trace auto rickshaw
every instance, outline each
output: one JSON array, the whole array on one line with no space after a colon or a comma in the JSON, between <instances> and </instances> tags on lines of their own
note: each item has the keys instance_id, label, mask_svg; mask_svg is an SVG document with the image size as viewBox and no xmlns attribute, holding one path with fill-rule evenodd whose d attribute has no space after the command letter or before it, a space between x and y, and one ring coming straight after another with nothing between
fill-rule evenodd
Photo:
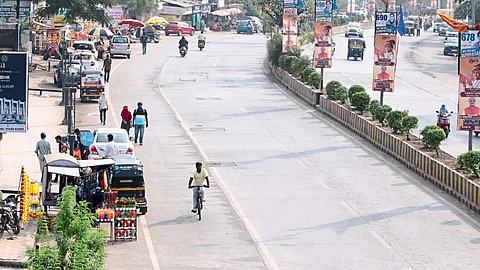
<instances>
[{"instance_id":1,"label":"auto rickshaw","mask_svg":"<svg viewBox=\"0 0 480 270\"><path fill-rule=\"evenodd\" d=\"M159 43L159 36L156 29L152 26L151 25L147 25L144 29L144 33L145 33L147 40L149 43L153 41L155 43Z\"/></svg>"},{"instance_id":2,"label":"auto rickshaw","mask_svg":"<svg viewBox=\"0 0 480 270\"><path fill-rule=\"evenodd\" d=\"M90 99L98 99L105 90L104 80L102 71L98 70L86 70L82 72L81 78L80 95L82 103Z\"/></svg>"},{"instance_id":3,"label":"auto rickshaw","mask_svg":"<svg viewBox=\"0 0 480 270\"><path fill-rule=\"evenodd\" d=\"M366 47L365 40L362 38L349 38L348 43L347 61L350 57L354 57L355 62L359 56L360 57L362 61L364 56L364 51Z\"/></svg>"},{"instance_id":4,"label":"auto rickshaw","mask_svg":"<svg viewBox=\"0 0 480 270\"><path fill-rule=\"evenodd\" d=\"M408 36L412 35L415 36L415 22L413 21L407 21L405 22L405 26L406 32L405 30L405 35L410 35Z\"/></svg>"}]
</instances>

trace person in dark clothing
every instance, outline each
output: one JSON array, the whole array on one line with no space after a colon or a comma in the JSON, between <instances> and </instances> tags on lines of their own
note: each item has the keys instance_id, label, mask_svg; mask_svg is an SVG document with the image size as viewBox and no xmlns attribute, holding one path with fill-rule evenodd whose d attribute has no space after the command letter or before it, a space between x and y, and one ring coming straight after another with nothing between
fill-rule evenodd
<instances>
[{"instance_id":1,"label":"person in dark clothing","mask_svg":"<svg viewBox=\"0 0 480 270\"><path fill-rule=\"evenodd\" d=\"M103 64L102 70L104 71L104 78L105 82L109 82L110 71L111 69L112 63L112 59L111 59L109 54L107 54Z\"/></svg>"},{"instance_id":2,"label":"person in dark clothing","mask_svg":"<svg viewBox=\"0 0 480 270\"><path fill-rule=\"evenodd\" d=\"M188 42L183 35L181 39L179 42L179 47L178 47L179 49L183 47L185 47L188 52Z\"/></svg>"},{"instance_id":3,"label":"person in dark clothing","mask_svg":"<svg viewBox=\"0 0 480 270\"><path fill-rule=\"evenodd\" d=\"M145 55L147 51L147 39L146 35L142 35L140 39L140 41L142 45L142 49L143 55Z\"/></svg>"},{"instance_id":4,"label":"person in dark clothing","mask_svg":"<svg viewBox=\"0 0 480 270\"><path fill-rule=\"evenodd\" d=\"M79 149L80 151L81 159L84 160L88 159L88 155L89 155L88 151L89 151L88 147L82 144L80 139L81 135L81 133L79 129L77 127L74 131L75 137L74 146L74 150L75 150Z\"/></svg>"}]
</instances>

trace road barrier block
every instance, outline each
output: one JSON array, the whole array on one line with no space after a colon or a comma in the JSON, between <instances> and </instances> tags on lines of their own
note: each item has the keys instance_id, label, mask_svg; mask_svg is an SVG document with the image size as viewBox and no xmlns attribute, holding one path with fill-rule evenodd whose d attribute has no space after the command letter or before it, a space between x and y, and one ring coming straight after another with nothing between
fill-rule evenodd
<instances>
[{"instance_id":1,"label":"road barrier block","mask_svg":"<svg viewBox=\"0 0 480 270\"><path fill-rule=\"evenodd\" d=\"M359 115L347 107L327 99L327 97L317 95L321 91L315 90L301 82L287 72L277 67L271 66L272 73L278 79L291 91L321 112L333 119L372 144L379 149L388 154L422 177L426 179L463 203L475 212L480 213L480 207L479 202L480 198L479 185L459 173L455 170L438 161L413 147L409 143L398 138L389 132L384 130L373 122Z\"/></svg>"}]
</instances>

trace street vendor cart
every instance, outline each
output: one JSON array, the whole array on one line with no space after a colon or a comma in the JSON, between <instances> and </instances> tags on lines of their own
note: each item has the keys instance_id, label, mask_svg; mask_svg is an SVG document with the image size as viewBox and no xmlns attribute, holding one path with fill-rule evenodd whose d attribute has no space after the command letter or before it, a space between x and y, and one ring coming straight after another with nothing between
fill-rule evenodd
<instances>
[{"instance_id":1,"label":"street vendor cart","mask_svg":"<svg viewBox=\"0 0 480 270\"><path fill-rule=\"evenodd\" d=\"M104 92L105 88L104 80L102 71L98 70L86 70L82 72L81 78L80 97L82 103L87 100L100 98L101 94Z\"/></svg>"}]
</instances>

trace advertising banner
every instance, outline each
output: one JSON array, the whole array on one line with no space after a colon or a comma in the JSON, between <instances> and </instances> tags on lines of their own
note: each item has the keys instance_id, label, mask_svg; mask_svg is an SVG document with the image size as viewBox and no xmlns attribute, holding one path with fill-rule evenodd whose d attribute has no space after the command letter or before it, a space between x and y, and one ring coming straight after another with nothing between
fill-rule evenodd
<instances>
[{"instance_id":1,"label":"advertising banner","mask_svg":"<svg viewBox=\"0 0 480 270\"><path fill-rule=\"evenodd\" d=\"M15 23L16 21L16 8L13 6L0 6L0 22L5 23ZM30 7L20 7L19 12L20 19L23 19L30 15Z\"/></svg>"},{"instance_id":2,"label":"advertising banner","mask_svg":"<svg viewBox=\"0 0 480 270\"><path fill-rule=\"evenodd\" d=\"M332 68L332 22L329 20L326 21L319 21L315 22L315 26L314 43L315 47L314 52L314 68Z\"/></svg>"},{"instance_id":3,"label":"advertising banner","mask_svg":"<svg viewBox=\"0 0 480 270\"><path fill-rule=\"evenodd\" d=\"M107 9L107 15L113 19L115 23L117 23L118 24L121 20L125 18L124 10L124 6L120 5L116 5Z\"/></svg>"},{"instance_id":4,"label":"advertising banner","mask_svg":"<svg viewBox=\"0 0 480 270\"><path fill-rule=\"evenodd\" d=\"M4 133L15 132L27 132L28 86L28 77L27 52L2 52L0 55L0 132Z\"/></svg>"},{"instance_id":5,"label":"advertising banner","mask_svg":"<svg viewBox=\"0 0 480 270\"><path fill-rule=\"evenodd\" d=\"M375 34L383 34L396 35L397 31L397 15L395 12L391 12L387 13L377 12L376 15Z\"/></svg>"},{"instance_id":6,"label":"advertising banner","mask_svg":"<svg viewBox=\"0 0 480 270\"><path fill-rule=\"evenodd\" d=\"M297 31L298 17L297 10L293 8L284 8L283 23L283 33L282 52L288 52L292 51L292 49L297 47ZM285 0L286 4L289 0Z\"/></svg>"},{"instance_id":7,"label":"advertising banner","mask_svg":"<svg viewBox=\"0 0 480 270\"><path fill-rule=\"evenodd\" d=\"M479 37L480 31L469 31L465 33L461 33L461 43L460 68L459 83L458 106L457 130L475 130L480 128L480 65L480 56L479 58L480 42Z\"/></svg>"},{"instance_id":8,"label":"advertising banner","mask_svg":"<svg viewBox=\"0 0 480 270\"><path fill-rule=\"evenodd\" d=\"M315 0L315 17L316 21L323 20L331 20L332 16L332 9L333 1L331 0L326 0L321 1L317 0L316 2Z\"/></svg>"},{"instance_id":9,"label":"advertising banner","mask_svg":"<svg viewBox=\"0 0 480 270\"><path fill-rule=\"evenodd\" d=\"M373 85L372 90L375 91L394 92L394 85L395 69L397 54L397 35L375 35L375 39L374 60Z\"/></svg>"}]
</instances>

